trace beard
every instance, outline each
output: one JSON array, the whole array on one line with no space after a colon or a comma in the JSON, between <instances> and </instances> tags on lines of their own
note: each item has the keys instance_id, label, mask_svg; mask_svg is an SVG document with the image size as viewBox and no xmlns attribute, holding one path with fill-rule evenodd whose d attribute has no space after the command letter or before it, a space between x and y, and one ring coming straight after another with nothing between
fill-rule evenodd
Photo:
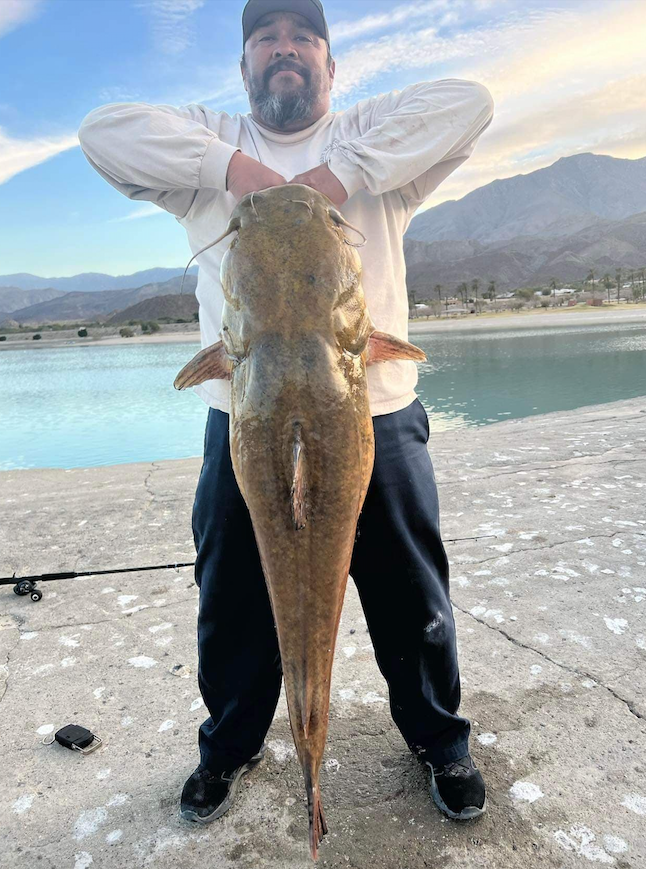
<instances>
[{"instance_id":1,"label":"beard","mask_svg":"<svg viewBox=\"0 0 646 869\"><path fill-rule=\"evenodd\" d=\"M261 76L255 77L250 76L248 82L248 92L250 104L262 121L268 126L280 129L294 122L301 121L310 117L319 100L322 88L321 76L290 60L281 60L269 67ZM303 81L301 85L295 84L276 93L269 91L269 83L272 75L282 70L294 70L302 75Z\"/></svg>"}]
</instances>

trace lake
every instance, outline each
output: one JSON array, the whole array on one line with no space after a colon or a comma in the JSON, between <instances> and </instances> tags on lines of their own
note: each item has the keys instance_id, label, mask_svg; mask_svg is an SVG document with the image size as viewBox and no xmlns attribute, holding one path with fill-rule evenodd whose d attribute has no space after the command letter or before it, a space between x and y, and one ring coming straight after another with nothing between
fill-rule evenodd
<instances>
[{"instance_id":1,"label":"lake","mask_svg":"<svg viewBox=\"0 0 646 869\"><path fill-rule=\"evenodd\" d=\"M178 371L200 347L195 343L61 347L0 351L0 394L3 424L0 430L0 470L41 467L67 468L201 456L207 408L191 391L179 393L171 386ZM646 325L629 323L620 325L564 326L517 330L415 334L411 339L426 351L429 361L420 366L419 395L429 414L432 432L485 425L504 420L646 395Z\"/></svg>"}]
</instances>

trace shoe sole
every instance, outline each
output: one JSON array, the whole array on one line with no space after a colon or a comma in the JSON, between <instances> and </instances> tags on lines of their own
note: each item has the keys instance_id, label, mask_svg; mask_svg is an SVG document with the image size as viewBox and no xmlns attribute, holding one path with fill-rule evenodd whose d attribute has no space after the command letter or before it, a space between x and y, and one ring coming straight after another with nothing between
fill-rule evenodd
<instances>
[{"instance_id":1,"label":"shoe sole","mask_svg":"<svg viewBox=\"0 0 646 869\"><path fill-rule=\"evenodd\" d=\"M487 808L487 802L486 795L482 807L472 806L465 807L460 813L456 813L447 807L440 794L436 783L434 771L429 764L431 772L431 794L434 801L438 808L448 817L455 820L470 820L484 814Z\"/></svg>"},{"instance_id":2,"label":"shoe sole","mask_svg":"<svg viewBox=\"0 0 646 869\"><path fill-rule=\"evenodd\" d=\"M260 763L264 756L264 751L261 755L257 755L238 769L235 779L231 782L231 787L227 796L219 806L210 814L206 816L201 816L194 811L189 809L180 809L179 814L182 819L201 824L207 824L217 819L226 813L231 807L241 780L244 775Z\"/></svg>"}]
</instances>

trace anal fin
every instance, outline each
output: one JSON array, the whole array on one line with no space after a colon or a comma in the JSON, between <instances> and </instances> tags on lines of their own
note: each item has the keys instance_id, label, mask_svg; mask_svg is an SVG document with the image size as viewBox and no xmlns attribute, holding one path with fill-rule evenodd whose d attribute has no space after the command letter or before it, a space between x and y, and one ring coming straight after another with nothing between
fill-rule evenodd
<instances>
[{"instance_id":1,"label":"anal fin","mask_svg":"<svg viewBox=\"0 0 646 869\"><path fill-rule=\"evenodd\" d=\"M301 530L305 525L307 520L306 501L307 490L306 485L306 472L305 451L302 436L302 429L300 423L295 423L294 428L294 438L292 454L293 458L293 479L291 489L291 500L292 516L295 530Z\"/></svg>"}]
</instances>

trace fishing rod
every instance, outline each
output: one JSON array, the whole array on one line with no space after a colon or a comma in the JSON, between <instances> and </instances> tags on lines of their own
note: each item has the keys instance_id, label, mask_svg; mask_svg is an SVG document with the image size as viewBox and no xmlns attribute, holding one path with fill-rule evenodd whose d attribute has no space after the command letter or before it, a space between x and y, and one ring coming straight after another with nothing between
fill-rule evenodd
<instances>
[{"instance_id":1,"label":"fishing rod","mask_svg":"<svg viewBox=\"0 0 646 869\"><path fill-rule=\"evenodd\" d=\"M36 582L52 581L92 576L120 574L132 572L143 572L168 569L176 569L194 566L196 562L176 562L170 564L96 570L76 571L67 571L55 573L46 573L19 577L13 576L0 578L0 585L15 584L14 591L18 594L38 593L37 597L31 596L35 600L39 600L42 595L35 587ZM454 543L475 540L495 538L497 535L481 535L473 537L447 539L444 543Z\"/></svg>"}]
</instances>

